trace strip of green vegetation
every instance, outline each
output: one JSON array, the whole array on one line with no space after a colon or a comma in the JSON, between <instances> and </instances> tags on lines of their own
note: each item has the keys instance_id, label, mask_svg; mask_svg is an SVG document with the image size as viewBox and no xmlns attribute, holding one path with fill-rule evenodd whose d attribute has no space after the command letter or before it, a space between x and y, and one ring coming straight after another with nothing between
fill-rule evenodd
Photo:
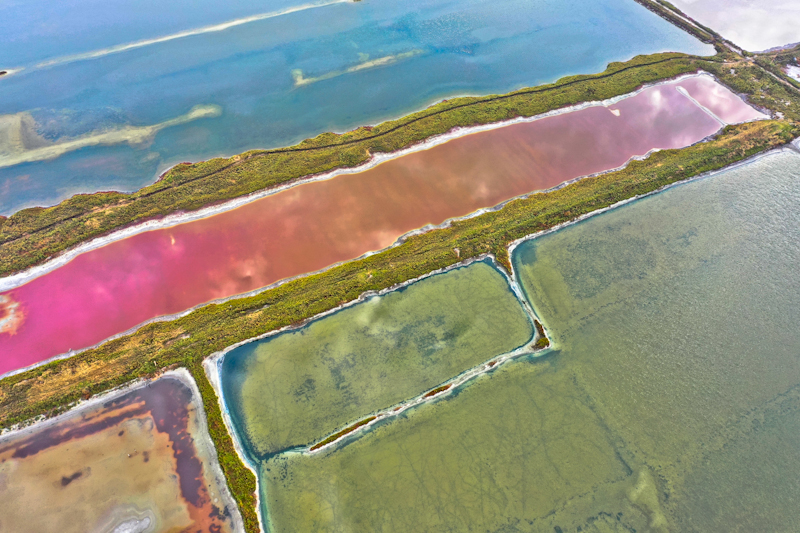
<instances>
[{"instance_id":1,"label":"strip of green vegetation","mask_svg":"<svg viewBox=\"0 0 800 533\"><path fill-rule=\"evenodd\" d=\"M310 448L310 451L314 451L321 448L326 445L331 443L369 423L376 419L376 416L371 416L352 425L336 433L331 435Z\"/></svg>"},{"instance_id":2,"label":"strip of green vegetation","mask_svg":"<svg viewBox=\"0 0 800 533\"><path fill-rule=\"evenodd\" d=\"M787 66L792 65L799 68L798 56L800 56L800 45L791 48L763 54L757 54L753 56L754 61L760 66L791 85L800 90L800 81L797 80L787 75L784 70Z\"/></svg>"},{"instance_id":3,"label":"strip of green vegetation","mask_svg":"<svg viewBox=\"0 0 800 533\"><path fill-rule=\"evenodd\" d=\"M326 133L289 148L265 151L252 151L230 158L176 166L156 183L132 194L102 193L75 196L54 207L25 209L8 218L0 218L0 276L5 276L43 262L77 244L144 220L163 217L171 213L190 211L262 190L303 177L343 167L352 167L367 161L372 153L395 151L455 128L491 123L516 117L532 116L582 102L606 99L633 91L642 85L693 71L722 60L722 55L710 60L682 54L669 53L637 57L625 63L612 63L602 74L566 77L555 83L498 96L459 98L439 103L423 111L373 127L363 127L341 135Z\"/></svg>"},{"instance_id":4,"label":"strip of green vegetation","mask_svg":"<svg viewBox=\"0 0 800 533\"><path fill-rule=\"evenodd\" d=\"M584 180L554 192L512 201L500 210L453 223L451 227L411 237L401 245L378 254L276 287L256 296L210 305L174 321L149 324L136 332L64 360L55 362L0 380L0 428L40 415L56 413L85 395L96 394L140 377L152 376L164 368L177 365L188 367L196 378L207 410L210 432L230 488L242 510L249 531L259 531L255 513L255 480L235 451L224 424L216 396L200 365L207 356L235 343L290 324L295 324L354 299L368 290L380 290L481 254L493 253L509 268L508 245L514 240L558 225L615 203L712 170L716 170L788 142L800 133L800 126L786 121L766 121L726 127L716 140L684 149L658 152L644 161L634 161L624 170Z\"/></svg>"},{"instance_id":5,"label":"strip of green vegetation","mask_svg":"<svg viewBox=\"0 0 800 533\"><path fill-rule=\"evenodd\" d=\"M777 80L757 64L741 58L738 60L715 63L708 62L703 68L714 75L731 89L747 97L750 102L771 112L779 112L790 121L800 122L800 92L788 85L782 80Z\"/></svg>"},{"instance_id":6,"label":"strip of green vegetation","mask_svg":"<svg viewBox=\"0 0 800 533\"><path fill-rule=\"evenodd\" d=\"M208 428L215 446L219 463L226 477L230 491L238 506L243 520L245 531L249 533L256 533L260 531L260 522L256 511L257 505L257 499L255 494L257 489L256 477L243 463L236 452L234 444L226 428L222 415L217 395L206 375L202 365L202 361L198 360L188 367L200 391L207 418Z\"/></svg>"}]
</instances>

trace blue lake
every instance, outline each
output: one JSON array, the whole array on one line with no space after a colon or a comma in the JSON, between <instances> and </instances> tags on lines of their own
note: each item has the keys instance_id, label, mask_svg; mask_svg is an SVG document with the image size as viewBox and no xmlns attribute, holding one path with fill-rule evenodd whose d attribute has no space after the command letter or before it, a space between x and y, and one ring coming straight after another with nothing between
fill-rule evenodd
<instances>
[{"instance_id":1,"label":"blue lake","mask_svg":"<svg viewBox=\"0 0 800 533\"><path fill-rule=\"evenodd\" d=\"M82 1L76 4L59 5L37 1L0 6L0 17L15 22L0 35L0 68L13 70L0 79L0 214L9 214L27 206L54 204L76 193L109 190L133 191L154 181L159 173L175 163L237 153L249 149L287 145L325 131L342 131L396 117L450 96L502 92L555 80L565 75L601 71L610 62L666 50L712 55L713 50L630 0L554 0L534 1L438 0L341 2L280 13L303 5L302 1L174 2ZM193 30L193 34L115 51L114 47ZM234 20L240 22L227 28L202 29ZM246 22L239 19L261 14L275 15ZM204 106L198 117L186 116L195 106ZM67 150L65 141L78 141Z\"/></svg>"}]
</instances>

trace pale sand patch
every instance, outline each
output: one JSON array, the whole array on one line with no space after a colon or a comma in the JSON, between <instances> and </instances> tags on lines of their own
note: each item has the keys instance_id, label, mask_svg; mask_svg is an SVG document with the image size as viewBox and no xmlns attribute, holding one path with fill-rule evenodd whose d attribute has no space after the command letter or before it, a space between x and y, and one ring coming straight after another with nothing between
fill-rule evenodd
<instances>
[{"instance_id":1,"label":"pale sand patch","mask_svg":"<svg viewBox=\"0 0 800 533\"><path fill-rule=\"evenodd\" d=\"M151 142L156 133L163 129L200 119L220 116L222 112L221 107L214 105L199 105L191 109L188 113L167 121L148 126L127 126L120 128L97 132L76 138L53 143L45 140L35 132L35 122L28 112L0 116L0 168L7 167L19 164L56 158L69 152L90 146L128 143L133 146L146 144Z\"/></svg>"},{"instance_id":2,"label":"pale sand patch","mask_svg":"<svg viewBox=\"0 0 800 533\"><path fill-rule=\"evenodd\" d=\"M7 68L9 69L0 69L0 77L7 77L19 72L25 68L19 68L13 69Z\"/></svg>"},{"instance_id":3,"label":"pale sand patch","mask_svg":"<svg viewBox=\"0 0 800 533\"><path fill-rule=\"evenodd\" d=\"M682 81L700 76L712 76L702 70L695 73L685 74L672 79L643 85L638 90L601 101L589 101L552 110L535 116L521 117L493 123L466 127L456 127L442 134L436 135L403 149L392 152L371 154L370 160L356 167L347 167L308 176L193 211L176 213L123 228L106 235L78 244L45 263L5 277L0 277L0 292L11 290L63 266L79 255L112 243L141 233L175 226L219 214L308 183L332 179L338 176L361 173L384 163L416 152L423 151L459 138L516 124L533 122L551 117L600 106L608 108L651 88ZM476 211L465 217L458 217L436 226L426 226L401 237L398 243L409 237L442 227L448 227L452 221L472 217L501 208L506 202L497 206ZM258 290L239 295L234 298L250 296L290 281L296 278L290 278ZM162 317L157 320L173 320L192 311L188 310L183 313ZM624 169L627 163L621 167L607 170L603 174ZM563 183L557 189L572 183L578 179ZM648 153L634 159L639 160L649 157ZM119 334L126 336L137 328ZM226 302L227 298L214 302ZM368 252L366 256L372 255L376 252ZM577 178L594 177L594 175Z\"/></svg>"},{"instance_id":4,"label":"pale sand patch","mask_svg":"<svg viewBox=\"0 0 800 533\"><path fill-rule=\"evenodd\" d=\"M0 295L0 333L7 333L14 335L24 319L24 314L20 306L19 302L14 301L9 295Z\"/></svg>"},{"instance_id":5,"label":"pale sand patch","mask_svg":"<svg viewBox=\"0 0 800 533\"><path fill-rule=\"evenodd\" d=\"M332 71L316 77L304 77L301 69L296 69L291 72L294 79L295 86L303 86L347 74L378 67L392 64L404 59L410 58L423 53L419 48L408 52L393 55L389 55L371 60L368 60L366 54L361 54L363 61L356 65L340 71Z\"/></svg>"},{"instance_id":6,"label":"pale sand patch","mask_svg":"<svg viewBox=\"0 0 800 533\"><path fill-rule=\"evenodd\" d=\"M223 31L238 26L310 9L344 3L349 3L354 0L335 0L329 2L305 4L271 12L254 15L233 20L218 24L187 30L156 38L142 40L113 46L106 48L84 53L66 56L49 60L36 64L34 68L43 68L85 60L93 59L109 55L128 51L152 45L192 36Z\"/></svg>"}]
</instances>

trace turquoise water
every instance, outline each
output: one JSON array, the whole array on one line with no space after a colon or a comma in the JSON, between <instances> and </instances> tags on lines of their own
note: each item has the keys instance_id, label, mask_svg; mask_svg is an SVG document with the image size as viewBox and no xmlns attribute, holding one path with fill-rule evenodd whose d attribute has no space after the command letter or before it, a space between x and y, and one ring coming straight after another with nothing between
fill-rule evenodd
<instances>
[{"instance_id":1,"label":"turquoise water","mask_svg":"<svg viewBox=\"0 0 800 533\"><path fill-rule=\"evenodd\" d=\"M800 240L800 154L781 152L708 178L679 186L521 245L511 258L527 295L548 328L554 347L543 357L512 361L445 398L371 429L352 441L315 455L288 453L272 457L261 466L262 494L272 531L322 531L659 532L704 533L795 532L800 518L800 327Z\"/></svg>"},{"instance_id":2,"label":"turquoise water","mask_svg":"<svg viewBox=\"0 0 800 533\"><path fill-rule=\"evenodd\" d=\"M710 54L714 51L630 0L509 1L467 0L364 1L332 4L238 25L223 31L207 32L109 54L110 47L302 5L302 1L220 3L89 1L65 4L39 1L0 6L0 14L9 24L0 37L0 69L24 69L0 78L0 215L28 206L53 204L75 193L103 190L134 190L152 182L168 165L260 148L287 145L326 130L339 131L401 115L450 95L497 93L550 81L569 74L601 71L608 62L665 50ZM129 131L108 145L97 146L98 134L123 128L157 126L157 131ZM170 126L162 123L184 116L196 106L211 106L206 116ZM85 146L53 152L51 145L77 139ZM70 61L67 57L101 50L97 57ZM384 63L368 67L376 59Z\"/></svg>"}]
</instances>

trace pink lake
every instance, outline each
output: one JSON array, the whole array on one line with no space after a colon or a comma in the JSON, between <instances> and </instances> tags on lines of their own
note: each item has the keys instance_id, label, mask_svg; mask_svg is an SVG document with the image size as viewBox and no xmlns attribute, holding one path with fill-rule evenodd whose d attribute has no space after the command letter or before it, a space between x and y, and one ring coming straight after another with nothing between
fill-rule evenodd
<instances>
[{"instance_id":1,"label":"pink lake","mask_svg":"<svg viewBox=\"0 0 800 533\"><path fill-rule=\"evenodd\" d=\"M209 301L247 292L293 276L310 272L390 246L401 235L429 224L437 224L533 191L544 190L578 177L619 167L632 157L657 149L678 148L693 144L718 131L721 125L676 89L678 84L725 122L748 121L755 111L707 76L652 87L608 107L596 106L530 122L519 123L454 139L431 148L395 158L362 172L302 184L221 214L167 228L145 232L79 255L66 265L0 295L0 375L70 351L88 347L153 318L180 312Z\"/></svg>"},{"instance_id":2,"label":"pink lake","mask_svg":"<svg viewBox=\"0 0 800 533\"><path fill-rule=\"evenodd\" d=\"M742 100L727 88L717 83L710 76L704 75L688 78L680 81L677 85L685 89L691 97L726 123L732 124L767 118L764 114L747 105L742 105Z\"/></svg>"}]
</instances>

